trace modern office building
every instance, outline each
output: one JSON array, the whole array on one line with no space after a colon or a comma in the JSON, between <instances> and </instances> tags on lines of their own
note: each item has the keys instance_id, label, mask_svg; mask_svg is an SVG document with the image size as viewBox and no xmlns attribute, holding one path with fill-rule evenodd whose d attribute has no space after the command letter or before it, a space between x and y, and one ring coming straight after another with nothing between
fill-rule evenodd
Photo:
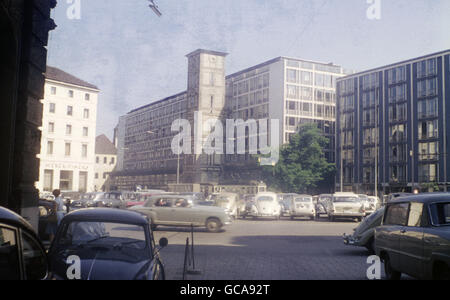
<instances>
[{"instance_id":1,"label":"modern office building","mask_svg":"<svg viewBox=\"0 0 450 300\"><path fill-rule=\"evenodd\" d=\"M40 101L43 105L41 136L41 153L37 156L40 160L39 179L35 187L41 191L50 191L57 189L64 191L76 191L85 192L94 190L95 143L97 108L99 90L96 86L86 82L57 68L47 67L45 83L44 99Z\"/></svg>"},{"instance_id":2,"label":"modern office building","mask_svg":"<svg viewBox=\"0 0 450 300\"><path fill-rule=\"evenodd\" d=\"M450 50L404 61L355 74L339 79L337 83L337 171L336 190L351 190L363 193L377 194L402 191L427 190L437 187L441 190L447 190L450 184L450 173L448 136L450 130L450 70Z\"/></svg>"},{"instance_id":3,"label":"modern office building","mask_svg":"<svg viewBox=\"0 0 450 300\"><path fill-rule=\"evenodd\" d=\"M285 57L279 57L230 75L226 77L227 87L227 107L231 114L232 118L245 120L265 118L279 120L279 146L288 143L292 135L296 133L299 125L307 123L316 123L323 133L329 140L329 145L324 151L329 162L335 162L336 80L345 75L342 67L329 63L323 63ZM225 166L239 166L248 161L255 159L248 155L226 155ZM227 176L240 180L256 175L247 173L251 168L239 169ZM230 171L234 168L226 168Z\"/></svg>"},{"instance_id":4,"label":"modern office building","mask_svg":"<svg viewBox=\"0 0 450 300\"><path fill-rule=\"evenodd\" d=\"M205 142L207 133L194 123L200 112L204 121L210 118L221 120L225 128L226 119L237 120L278 120L279 126L278 142L271 141L270 125L266 137L268 146L286 144L301 123L316 122L330 140L326 154L329 161L334 161L335 111L336 94L335 92L336 80L344 75L343 69L336 65L283 57L279 57L225 77L225 53L206 50L198 50L188 55L188 84L187 91L168 97L132 111L121 117L115 131L118 154L117 170L113 175L118 189L132 189L136 186L162 188L171 183L192 184L226 183L231 184L249 184L259 180L254 156L249 151L249 130L245 131L245 154L234 153L178 155L173 152L171 146L177 132L172 132L171 127L175 119L187 119L191 125L192 149L193 153L198 142L194 137L201 135L201 142ZM237 146L238 130L231 136L224 136L224 145L231 142Z\"/></svg>"}]
</instances>

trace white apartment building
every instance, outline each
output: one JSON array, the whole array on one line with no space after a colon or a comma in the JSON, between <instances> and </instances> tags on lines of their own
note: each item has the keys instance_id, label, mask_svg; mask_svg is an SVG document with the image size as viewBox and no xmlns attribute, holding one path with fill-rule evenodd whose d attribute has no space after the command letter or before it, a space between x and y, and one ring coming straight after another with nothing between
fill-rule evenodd
<instances>
[{"instance_id":1,"label":"white apartment building","mask_svg":"<svg viewBox=\"0 0 450 300\"><path fill-rule=\"evenodd\" d=\"M98 95L100 91L97 87L56 68L47 67L44 96L41 102L43 104L41 151L38 157L40 161L39 180L36 184L36 188L40 191L50 191L57 189L64 191L74 191L85 192L94 191L96 126Z\"/></svg>"},{"instance_id":2,"label":"white apartment building","mask_svg":"<svg viewBox=\"0 0 450 300\"><path fill-rule=\"evenodd\" d=\"M324 135L328 137L330 141L329 147L325 151L328 161L335 161L335 143L334 139L336 115L336 79L345 76L343 68L336 65L285 57L279 57L230 75L226 77L227 89L227 107L233 114L233 119L275 119L280 120L279 145L288 143L291 135L295 134L299 125L305 123L316 123L323 131ZM226 161L247 160L249 157L237 156L229 156Z\"/></svg>"},{"instance_id":3,"label":"white apartment building","mask_svg":"<svg viewBox=\"0 0 450 300\"><path fill-rule=\"evenodd\" d=\"M110 191L110 174L115 170L117 161L117 151L115 145L103 134L96 137L95 152L96 159L95 163L94 184L94 191Z\"/></svg>"}]
</instances>

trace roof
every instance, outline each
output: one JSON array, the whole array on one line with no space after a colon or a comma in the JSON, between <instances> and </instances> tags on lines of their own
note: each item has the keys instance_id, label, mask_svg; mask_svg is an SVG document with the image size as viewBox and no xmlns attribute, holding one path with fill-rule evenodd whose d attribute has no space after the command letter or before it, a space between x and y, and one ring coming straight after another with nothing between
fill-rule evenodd
<instances>
[{"instance_id":1,"label":"roof","mask_svg":"<svg viewBox=\"0 0 450 300\"><path fill-rule=\"evenodd\" d=\"M97 86L94 85L80 79L66 72L54 67L48 66L47 65L47 69L45 75L44 73L45 78L51 80L61 82L88 88L92 89L99 90Z\"/></svg>"},{"instance_id":2,"label":"roof","mask_svg":"<svg viewBox=\"0 0 450 300\"><path fill-rule=\"evenodd\" d=\"M101 135L96 137L95 150L95 154L117 155L117 150L113 143L103 134Z\"/></svg>"},{"instance_id":3,"label":"roof","mask_svg":"<svg viewBox=\"0 0 450 300\"><path fill-rule=\"evenodd\" d=\"M0 207L0 223L5 223L12 226L23 228L30 231L35 232L31 225L21 216L14 212L10 210L3 207Z\"/></svg>"},{"instance_id":4,"label":"roof","mask_svg":"<svg viewBox=\"0 0 450 300\"><path fill-rule=\"evenodd\" d=\"M207 54L219 56L227 56L228 54L228 53L216 51L210 50L200 49L198 49L186 55L186 57L195 56L193 55L202 54Z\"/></svg>"},{"instance_id":5,"label":"roof","mask_svg":"<svg viewBox=\"0 0 450 300\"><path fill-rule=\"evenodd\" d=\"M120 223L138 225L148 225L148 220L142 215L136 212L132 211L115 209L111 208L90 208L86 209L82 209L72 212L65 216L63 220L65 222L81 221L90 222L101 222Z\"/></svg>"},{"instance_id":6,"label":"roof","mask_svg":"<svg viewBox=\"0 0 450 300\"><path fill-rule=\"evenodd\" d=\"M414 202L424 203L437 202L450 202L450 193L423 193L421 194L411 195L405 196L401 196L390 201L389 200L389 204L395 203Z\"/></svg>"}]
</instances>

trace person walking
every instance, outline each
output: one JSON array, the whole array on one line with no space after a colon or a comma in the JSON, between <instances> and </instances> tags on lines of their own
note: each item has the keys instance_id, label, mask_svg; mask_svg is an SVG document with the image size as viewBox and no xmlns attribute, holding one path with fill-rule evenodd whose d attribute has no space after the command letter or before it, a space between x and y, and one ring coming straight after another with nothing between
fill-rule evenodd
<instances>
[{"instance_id":1,"label":"person walking","mask_svg":"<svg viewBox=\"0 0 450 300\"><path fill-rule=\"evenodd\" d=\"M51 216L47 225L46 232L47 233L49 237L50 243L52 242L54 238L61 221L64 217L65 213L64 208L64 201L62 200L61 193L59 189L57 189L53 191L53 196L56 198L52 201L53 203L53 208L52 210L53 212Z\"/></svg>"}]
</instances>

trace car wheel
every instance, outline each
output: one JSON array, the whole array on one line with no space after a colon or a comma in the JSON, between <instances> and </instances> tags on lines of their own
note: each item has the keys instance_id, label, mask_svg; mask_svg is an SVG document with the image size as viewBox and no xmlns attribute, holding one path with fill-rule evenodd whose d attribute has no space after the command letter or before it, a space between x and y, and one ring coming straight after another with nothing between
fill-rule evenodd
<instances>
[{"instance_id":1,"label":"car wheel","mask_svg":"<svg viewBox=\"0 0 450 300\"><path fill-rule=\"evenodd\" d=\"M219 220L215 218L211 218L207 220L206 225L206 229L209 231L207 232L212 232L216 233L219 232L222 226Z\"/></svg>"},{"instance_id":2,"label":"car wheel","mask_svg":"<svg viewBox=\"0 0 450 300\"><path fill-rule=\"evenodd\" d=\"M384 259L385 273L387 281L388 280L399 280L401 276L401 273L393 269L391 265L390 260L388 256L387 255Z\"/></svg>"}]
</instances>

